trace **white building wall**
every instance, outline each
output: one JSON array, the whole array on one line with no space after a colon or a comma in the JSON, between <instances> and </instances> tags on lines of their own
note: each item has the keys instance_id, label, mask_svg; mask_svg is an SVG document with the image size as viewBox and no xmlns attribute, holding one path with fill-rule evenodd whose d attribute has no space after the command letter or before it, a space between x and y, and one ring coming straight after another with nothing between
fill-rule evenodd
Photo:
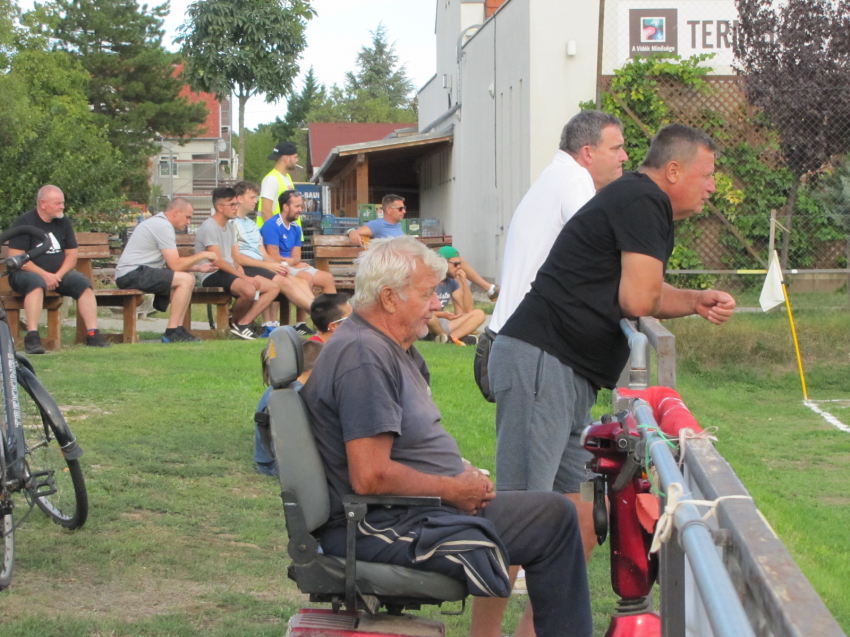
<instances>
[{"instance_id":1,"label":"white building wall","mask_svg":"<svg viewBox=\"0 0 850 637\"><path fill-rule=\"evenodd\" d=\"M499 276L507 229L516 206L556 152L562 127L579 110L578 103L596 97L596 42L598 30L598 0L509 0L466 41L458 75L457 42L462 29L483 19L484 3L455 0L437 0L437 77L420 93L420 130L445 114L449 106L442 77L454 73L451 83L451 99L461 101L459 109L433 129L446 130L453 127L454 138L449 165L452 178L421 190L422 217L439 219L456 246L484 277L495 279ZM568 40L576 40L576 56L566 56ZM444 101L441 109L438 95L441 90Z\"/></svg>"},{"instance_id":2,"label":"white building wall","mask_svg":"<svg viewBox=\"0 0 850 637\"><path fill-rule=\"evenodd\" d=\"M579 112L579 102L596 99L596 85L599 0L535 0L529 4L531 40L530 55L530 87L531 120L535 124L529 128L529 170L532 184L549 163L558 147L561 131L568 120ZM567 42L575 41L576 55L567 56Z\"/></svg>"}]
</instances>

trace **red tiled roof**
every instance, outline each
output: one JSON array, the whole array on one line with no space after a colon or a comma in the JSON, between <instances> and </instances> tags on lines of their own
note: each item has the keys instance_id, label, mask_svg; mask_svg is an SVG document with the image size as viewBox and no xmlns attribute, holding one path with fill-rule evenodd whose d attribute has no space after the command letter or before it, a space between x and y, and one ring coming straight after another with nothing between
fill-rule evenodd
<instances>
[{"instance_id":1,"label":"red tiled roof","mask_svg":"<svg viewBox=\"0 0 850 637\"><path fill-rule=\"evenodd\" d=\"M331 152L333 148L337 146L361 143L383 139L393 132L399 129L417 127L417 123L357 123L336 122L332 123L309 123L309 161L312 166L321 166Z\"/></svg>"}]
</instances>

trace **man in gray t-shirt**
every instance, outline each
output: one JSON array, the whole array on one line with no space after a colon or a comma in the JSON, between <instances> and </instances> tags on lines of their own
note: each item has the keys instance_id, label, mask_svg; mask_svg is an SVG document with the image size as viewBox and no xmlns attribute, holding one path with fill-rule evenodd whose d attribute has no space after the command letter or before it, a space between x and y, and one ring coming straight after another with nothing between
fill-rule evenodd
<instances>
[{"instance_id":1,"label":"man in gray t-shirt","mask_svg":"<svg viewBox=\"0 0 850 637\"><path fill-rule=\"evenodd\" d=\"M470 584L469 571L472 557L437 554L414 563L410 551L426 529L462 527L482 544L494 536L500 541L510 564L525 566L537 637L569 634L584 637L593 634L585 565L574 506L559 494L548 492L496 492L487 475L462 460L456 441L443 429L440 412L431 396L428 368L413 344L427 333L427 322L440 305L434 290L446 273L445 261L412 237L375 240L360 257L355 281L354 312L336 331L334 337L324 347L301 394L307 409L332 495L329 521L317 531L325 554L341 556L345 551L345 521L340 496L347 493L440 496L443 505L438 508L410 507L375 508L358 526L357 559L401 565L445 573Z\"/></svg>"},{"instance_id":2,"label":"man in gray t-shirt","mask_svg":"<svg viewBox=\"0 0 850 637\"><path fill-rule=\"evenodd\" d=\"M214 270L218 256L212 252L204 250L188 257L179 257L174 230L185 231L191 221L193 206L186 198L178 197L171 201L165 211L144 221L136 227L121 255L116 268L116 284L123 289L137 289L154 294L154 308L163 313L171 303L172 308L162 340L167 343L197 341L201 340L182 327L183 321L190 305L195 279L191 272L207 273Z\"/></svg>"},{"instance_id":3,"label":"man in gray t-shirt","mask_svg":"<svg viewBox=\"0 0 850 637\"><path fill-rule=\"evenodd\" d=\"M215 188L212 194L214 213L201 226L196 235L195 252L212 251L218 256L218 271L201 276L201 284L207 287L222 287L237 299L232 307L231 333L246 340L252 340L256 337L250 326L251 322L273 302L280 292L279 287L270 280L260 276L248 276L236 261L238 250L234 228L229 222L236 217L239 204L235 190L228 187Z\"/></svg>"}]
</instances>

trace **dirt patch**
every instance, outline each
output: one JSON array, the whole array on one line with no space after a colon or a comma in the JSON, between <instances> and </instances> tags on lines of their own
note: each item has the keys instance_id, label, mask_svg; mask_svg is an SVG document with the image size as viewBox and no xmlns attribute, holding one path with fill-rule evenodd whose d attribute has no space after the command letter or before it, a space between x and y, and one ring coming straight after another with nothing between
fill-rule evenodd
<instances>
[{"instance_id":1,"label":"dirt patch","mask_svg":"<svg viewBox=\"0 0 850 637\"><path fill-rule=\"evenodd\" d=\"M261 601L278 601L282 604L295 605L304 603L306 598L296 591L283 589L283 585L260 591L253 591L249 581L200 583L188 580L164 579L158 576L128 578L99 583L71 578L45 577L35 572L16 578L9 593L0 598L0 616L7 622L34 616L56 618L96 619L100 622L114 620L130 623L161 615L177 613L191 615L209 610L217 604L209 599L222 592L235 592L249 595ZM39 596L50 590L50 604L39 603Z\"/></svg>"}]
</instances>

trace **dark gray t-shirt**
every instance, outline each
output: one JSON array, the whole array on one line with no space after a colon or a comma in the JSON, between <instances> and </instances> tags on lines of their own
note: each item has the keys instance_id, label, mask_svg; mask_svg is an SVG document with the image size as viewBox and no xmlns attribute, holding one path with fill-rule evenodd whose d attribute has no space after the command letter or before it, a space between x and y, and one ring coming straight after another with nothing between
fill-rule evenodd
<instances>
[{"instance_id":1,"label":"dark gray t-shirt","mask_svg":"<svg viewBox=\"0 0 850 637\"><path fill-rule=\"evenodd\" d=\"M431 396L428 368L420 353L412 345L407 351L355 313L343 323L324 347L301 394L311 418L311 424L323 462L330 489L331 510L328 527L345 523L340 495L354 493L349 478L345 442L390 432L396 435L390 458L423 473L453 476L465 471L456 441L442 428L440 412Z\"/></svg>"}]
</instances>

